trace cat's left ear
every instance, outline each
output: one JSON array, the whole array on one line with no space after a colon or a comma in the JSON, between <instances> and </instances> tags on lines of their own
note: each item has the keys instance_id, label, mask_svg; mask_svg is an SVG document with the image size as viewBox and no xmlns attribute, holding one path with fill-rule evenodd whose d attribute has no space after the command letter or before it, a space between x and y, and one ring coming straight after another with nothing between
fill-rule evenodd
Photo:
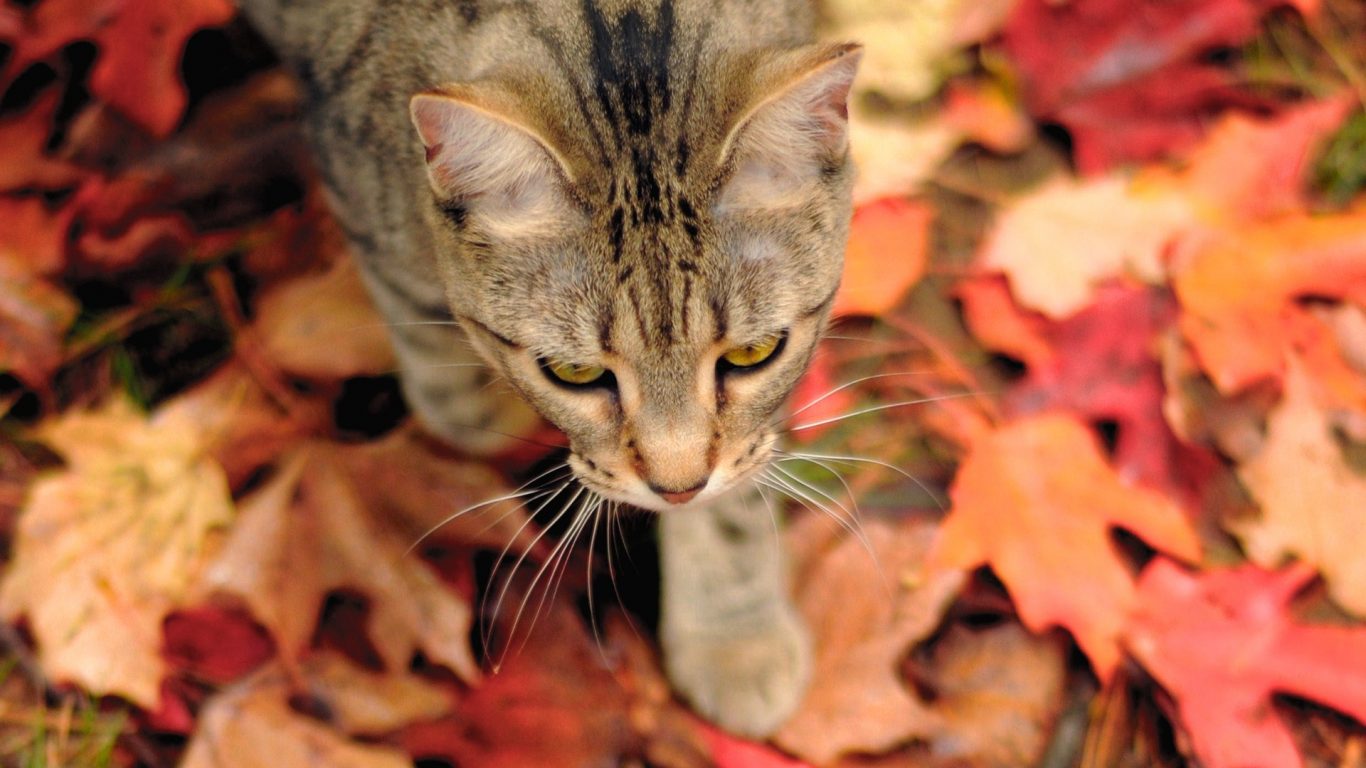
<instances>
[{"instance_id":1,"label":"cat's left ear","mask_svg":"<svg viewBox=\"0 0 1366 768\"><path fill-rule=\"evenodd\" d=\"M719 162L732 169L718 200L719 207L752 207L779 202L784 195L819 179L828 168L841 166L848 160L848 96L862 56L861 44L814 45L774 56L755 76L756 95L723 141Z\"/></svg>"},{"instance_id":2,"label":"cat's left ear","mask_svg":"<svg viewBox=\"0 0 1366 768\"><path fill-rule=\"evenodd\" d=\"M491 224L502 223L520 228L554 222L566 203L565 186L573 181L564 159L520 111L511 97L498 91L455 85L440 90L418 94L410 100L411 117L425 148L429 181L439 199Z\"/></svg>"}]
</instances>

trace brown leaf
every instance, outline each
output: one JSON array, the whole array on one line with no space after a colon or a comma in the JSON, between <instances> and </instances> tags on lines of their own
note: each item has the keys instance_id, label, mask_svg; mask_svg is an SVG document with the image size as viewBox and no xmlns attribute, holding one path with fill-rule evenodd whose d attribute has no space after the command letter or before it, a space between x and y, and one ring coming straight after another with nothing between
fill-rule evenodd
<instances>
[{"instance_id":1,"label":"brown leaf","mask_svg":"<svg viewBox=\"0 0 1366 768\"><path fill-rule=\"evenodd\" d=\"M299 376L317 379L337 379L360 375L373 375L394 372L396 364L384 321L372 305L351 259L338 259L326 272L308 275L278 285L261 297L254 326L270 359L283 370Z\"/></svg>"},{"instance_id":2,"label":"brown leaf","mask_svg":"<svg viewBox=\"0 0 1366 768\"><path fill-rule=\"evenodd\" d=\"M925 573L924 564L936 527L926 520L911 518L896 524L881 520L864 520L863 529L866 544L853 536L829 542L830 521L808 515L790 533L800 551L808 553L796 586L796 602L815 635L815 667L810 689L798 710L773 738L779 746L812 762L826 764L845 753L882 751L912 739L939 732L944 724L930 706L916 695L898 673L900 662L914 644L934 630L963 579L960 572Z\"/></svg>"},{"instance_id":3,"label":"brown leaf","mask_svg":"<svg viewBox=\"0 0 1366 768\"><path fill-rule=\"evenodd\" d=\"M53 117L62 94L54 88L40 97L25 112L0 120L0 147L6 148L4 162L0 162L0 191L29 188L56 189L72 186L81 176L81 172L68 162L51 156L46 152L49 139L54 127Z\"/></svg>"},{"instance_id":4,"label":"brown leaf","mask_svg":"<svg viewBox=\"0 0 1366 768\"><path fill-rule=\"evenodd\" d=\"M79 308L75 301L63 291L35 274L29 266L0 247L0 372L11 372L28 386L37 389L46 388L48 380L62 362L63 340L66 331L78 314Z\"/></svg>"},{"instance_id":5,"label":"brown leaf","mask_svg":"<svg viewBox=\"0 0 1366 768\"><path fill-rule=\"evenodd\" d=\"M389 747L362 744L347 738L346 733L378 733L392 731L411 721L436 716L449 708L445 696L431 685L408 675L381 675L364 672L331 654L312 658L301 669L309 704L330 714L331 724L302 715L290 706L290 699L299 693L291 683L291 677L279 666L269 667L212 698L200 715L198 727L181 764L185 768L411 768L412 761L405 753Z\"/></svg>"},{"instance_id":6,"label":"brown leaf","mask_svg":"<svg viewBox=\"0 0 1366 768\"><path fill-rule=\"evenodd\" d=\"M929 679L936 692L934 710L944 721L944 729L930 737L931 752L939 758L961 761L976 768L1010 768L1038 764L1059 709L1066 670L1064 650L1054 638L1032 636L1017 624L1009 623L978 631L955 624L935 646Z\"/></svg>"},{"instance_id":7,"label":"brown leaf","mask_svg":"<svg viewBox=\"0 0 1366 768\"><path fill-rule=\"evenodd\" d=\"M324 598L332 590L355 589L370 599L371 641L388 669L406 669L419 649L432 661L448 666L466 681L480 677L469 647L471 611L465 601L444 585L424 562L404 549L411 541L403 539L367 508L358 484L332 446L310 442L282 459L277 475L243 503L241 513L221 552L205 575L201 588L241 599L256 618L273 633L285 657L297 657L312 636Z\"/></svg>"},{"instance_id":8,"label":"brown leaf","mask_svg":"<svg viewBox=\"0 0 1366 768\"><path fill-rule=\"evenodd\" d=\"M118 399L97 411L68 414L44 426L39 435L65 457L69 467L34 484L19 524L14 559L0 586L0 611L8 620L27 615L45 672L55 680L75 682L96 695L116 694L149 709L157 704L165 664L160 654L162 621L171 610L185 602L194 573L201 562L209 533L231 521L232 505L223 471L204 449L206 438L202 426L167 408L148 419Z\"/></svg>"}]
</instances>

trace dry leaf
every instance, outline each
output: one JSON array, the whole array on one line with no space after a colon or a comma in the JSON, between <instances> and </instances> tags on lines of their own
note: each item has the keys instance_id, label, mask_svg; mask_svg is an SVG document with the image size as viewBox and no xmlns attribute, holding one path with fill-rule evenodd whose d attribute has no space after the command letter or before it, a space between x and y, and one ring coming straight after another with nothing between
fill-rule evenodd
<instances>
[{"instance_id":1,"label":"dry leaf","mask_svg":"<svg viewBox=\"0 0 1366 768\"><path fill-rule=\"evenodd\" d=\"M1013 203L1002 215L978 256L983 266L1006 273L1019 304L1057 319L1071 315L1091 302L1094 290L1102 282L1128 276L1147 283L1160 283L1166 275L1162 256L1172 240L1195 223L1195 212L1188 201L1161 188L1141 189L1119 175L1084 181L1057 179Z\"/></svg>"},{"instance_id":2,"label":"dry leaf","mask_svg":"<svg viewBox=\"0 0 1366 768\"><path fill-rule=\"evenodd\" d=\"M1127 529L1155 548L1192 561L1200 556L1199 542L1180 508L1159 493L1128 484L1106 463L1092 434L1072 416L1045 414L1012 422L976 443L961 465L951 492L953 504L935 545L934 562L943 566L965 569L988 563L1009 589L1024 625L1037 633L1056 623L1070 630L1102 679L1107 678L1120 659L1118 640L1134 598L1133 578L1110 540L1111 527Z\"/></svg>"},{"instance_id":3,"label":"dry leaf","mask_svg":"<svg viewBox=\"0 0 1366 768\"><path fill-rule=\"evenodd\" d=\"M79 307L70 296L33 272L30 266L5 250L0 249L0 372L11 372L28 386L35 389L46 388L51 376L62 363L64 334L79 313Z\"/></svg>"},{"instance_id":4,"label":"dry leaf","mask_svg":"<svg viewBox=\"0 0 1366 768\"><path fill-rule=\"evenodd\" d=\"M962 581L962 573L943 571L927 574L923 564L936 528L926 520L911 518L899 524L865 519L862 530L867 544L855 537L840 538L805 564L795 589L797 603L815 636L815 667L809 691L797 711L773 738L779 746L812 762L825 764L849 752L876 752L940 731L943 724L930 705L920 700L899 674L899 664L914 644L934 630ZM789 535L795 539L820 537L828 532L831 521L808 515ZM815 548L809 541L798 548L809 553Z\"/></svg>"},{"instance_id":5,"label":"dry leaf","mask_svg":"<svg viewBox=\"0 0 1366 768\"><path fill-rule=\"evenodd\" d=\"M1359 616L1366 616L1366 557L1362 556L1362 543L1366 541L1366 478L1349 466L1332 436L1328 419L1312 398L1311 383L1301 365L1292 361L1286 373L1284 400L1271 412L1264 448L1238 469L1238 475L1263 510L1260 519L1235 523L1231 526L1242 541L1250 558L1265 567L1275 567L1291 554L1319 568L1335 601Z\"/></svg>"},{"instance_id":6,"label":"dry leaf","mask_svg":"<svg viewBox=\"0 0 1366 768\"><path fill-rule=\"evenodd\" d=\"M332 725L303 715L289 706L296 691L282 667L268 667L210 700L199 716L198 726L181 764L183 768L411 768L412 761L407 754L389 747L367 745L348 739L344 732L390 732L414 720L437 716L449 707L444 695L429 684L411 676L383 676L361 671L335 656L325 655L310 660L301 671L313 704L332 714Z\"/></svg>"},{"instance_id":7,"label":"dry leaf","mask_svg":"<svg viewBox=\"0 0 1366 768\"><path fill-rule=\"evenodd\" d=\"M1303 763L1290 732L1271 705L1272 693L1293 694L1335 708L1360 720L1366 720L1366 630L1359 627L1302 625L1291 622L1286 605L1312 576L1307 568L1294 568L1275 574L1251 566L1192 575L1165 558L1157 558L1145 569L1139 580L1139 609L1126 632L1126 646L1177 702L1180 721L1188 732L1199 764L1213 768L1300 768Z\"/></svg>"},{"instance_id":8,"label":"dry leaf","mask_svg":"<svg viewBox=\"0 0 1366 768\"><path fill-rule=\"evenodd\" d=\"M944 723L943 729L929 738L931 751L937 758L960 761L975 768L1012 768L1039 764L1061 704L1066 672L1064 649L1052 638L1031 636L1016 624L1010 623L975 631L956 623L936 645L929 665L927 682L935 689L934 709Z\"/></svg>"},{"instance_id":9,"label":"dry leaf","mask_svg":"<svg viewBox=\"0 0 1366 768\"><path fill-rule=\"evenodd\" d=\"M424 562L404 550L409 543L366 508L364 498L336 449L324 444L305 444L281 461L277 476L243 502L238 520L212 565L206 570L201 589L237 597L273 633L284 656L297 657L312 636L324 598L331 590L354 589L370 599L370 640L389 670L406 669L418 649L433 661L449 667L468 682L480 676L469 649L470 609L464 600L444 585Z\"/></svg>"},{"instance_id":10,"label":"dry leaf","mask_svg":"<svg viewBox=\"0 0 1366 768\"><path fill-rule=\"evenodd\" d=\"M55 680L75 682L95 695L118 694L146 708L155 707L165 666L160 654L162 621L170 611L184 602L211 531L231 521L232 505L223 471L206 451L204 428L168 407L147 419L125 402L116 400L98 411L69 414L44 426L39 434L69 462L65 470L36 482L20 519L14 559L0 586L0 611L8 620L27 615L45 672Z\"/></svg>"},{"instance_id":11,"label":"dry leaf","mask_svg":"<svg viewBox=\"0 0 1366 768\"><path fill-rule=\"evenodd\" d=\"M354 265L350 259L337 259L325 273L307 275L278 285L261 297L254 326L270 358L280 369L302 377L320 379L337 379L360 375L375 375L394 372L396 364L384 321L370 302Z\"/></svg>"}]
</instances>

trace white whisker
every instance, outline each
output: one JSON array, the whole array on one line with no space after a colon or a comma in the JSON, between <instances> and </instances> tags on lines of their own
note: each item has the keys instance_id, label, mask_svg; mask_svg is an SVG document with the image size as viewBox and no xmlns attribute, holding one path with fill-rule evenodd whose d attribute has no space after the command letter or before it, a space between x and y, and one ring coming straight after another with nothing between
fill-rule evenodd
<instances>
[{"instance_id":1,"label":"white whisker","mask_svg":"<svg viewBox=\"0 0 1366 768\"><path fill-rule=\"evenodd\" d=\"M796 432L821 426L868 414L905 406L925 404L969 397L975 397L980 393L956 393L950 394L902 401L865 408L846 414L799 425L782 430L783 433Z\"/></svg>"}]
</instances>

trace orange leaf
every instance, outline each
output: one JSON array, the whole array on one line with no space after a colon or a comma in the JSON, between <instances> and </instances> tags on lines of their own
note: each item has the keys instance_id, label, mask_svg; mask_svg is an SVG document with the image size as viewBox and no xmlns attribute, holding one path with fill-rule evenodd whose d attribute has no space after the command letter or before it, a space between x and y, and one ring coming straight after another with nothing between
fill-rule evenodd
<instances>
[{"instance_id":1,"label":"orange leaf","mask_svg":"<svg viewBox=\"0 0 1366 768\"><path fill-rule=\"evenodd\" d=\"M1183 311L1180 328L1219 391L1232 394L1262 379L1279 376L1290 332L1283 319L1290 302L1299 297L1337 298L1366 302L1366 208L1351 213L1323 217L1295 216L1222 233L1194 252L1177 272L1174 283Z\"/></svg>"},{"instance_id":2,"label":"orange leaf","mask_svg":"<svg viewBox=\"0 0 1366 768\"><path fill-rule=\"evenodd\" d=\"M895 198L888 198L859 207L854 213L848 242L843 280L833 311L835 315L879 315L893 308L909 288L923 276L928 256L929 229L934 213L927 204Z\"/></svg>"},{"instance_id":3,"label":"orange leaf","mask_svg":"<svg viewBox=\"0 0 1366 768\"><path fill-rule=\"evenodd\" d=\"M60 92L54 89L38 98L26 112L0 121L0 147L4 147L4 161L0 163L0 191L29 188L54 189L70 186L81 176L80 171L70 163L53 158L45 152L53 127L53 118L61 96Z\"/></svg>"},{"instance_id":4,"label":"orange leaf","mask_svg":"<svg viewBox=\"0 0 1366 768\"><path fill-rule=\"evenodd\" d=\"M1069 629L1101 677L1107 678L1119 660L1118 640L1135 595L1131 572L1112 546L1109 536L1111 527L1127 528L1155 548L1188 560L1199 557L1199 542L1180 508L1160 494L1127 484L1105 461L1091 433L1074 418L1063 415L1041 415L1014 422L979 440L962 464L952 490L953 507L940 532L933 557L938 565L963 568L989 564L1010 590L1024 625L1037 632L1055 623Z\"/></svg>"},{"instance_id":5,"label":"orange leaf","mask_svg":"<svg viewBox=\"0 0 1366 768\"><path fill-rule=\"evenodd\" d=\"M1161 557L1146 568L1139 580L1139 609L1124 640L1136 657L1177 701L1179 715L1201 764L1211 768L1298 768L1304 764L1288 728L1271 705L1272 693L1286 693L1315 701L1366 721L1366 631L1359 627L1307 626L1290 623L1285 604L1312 577L1309 569L1293 568L1275 574L1251 566L1192 575Z\"/></svg>"}]
</instances>

